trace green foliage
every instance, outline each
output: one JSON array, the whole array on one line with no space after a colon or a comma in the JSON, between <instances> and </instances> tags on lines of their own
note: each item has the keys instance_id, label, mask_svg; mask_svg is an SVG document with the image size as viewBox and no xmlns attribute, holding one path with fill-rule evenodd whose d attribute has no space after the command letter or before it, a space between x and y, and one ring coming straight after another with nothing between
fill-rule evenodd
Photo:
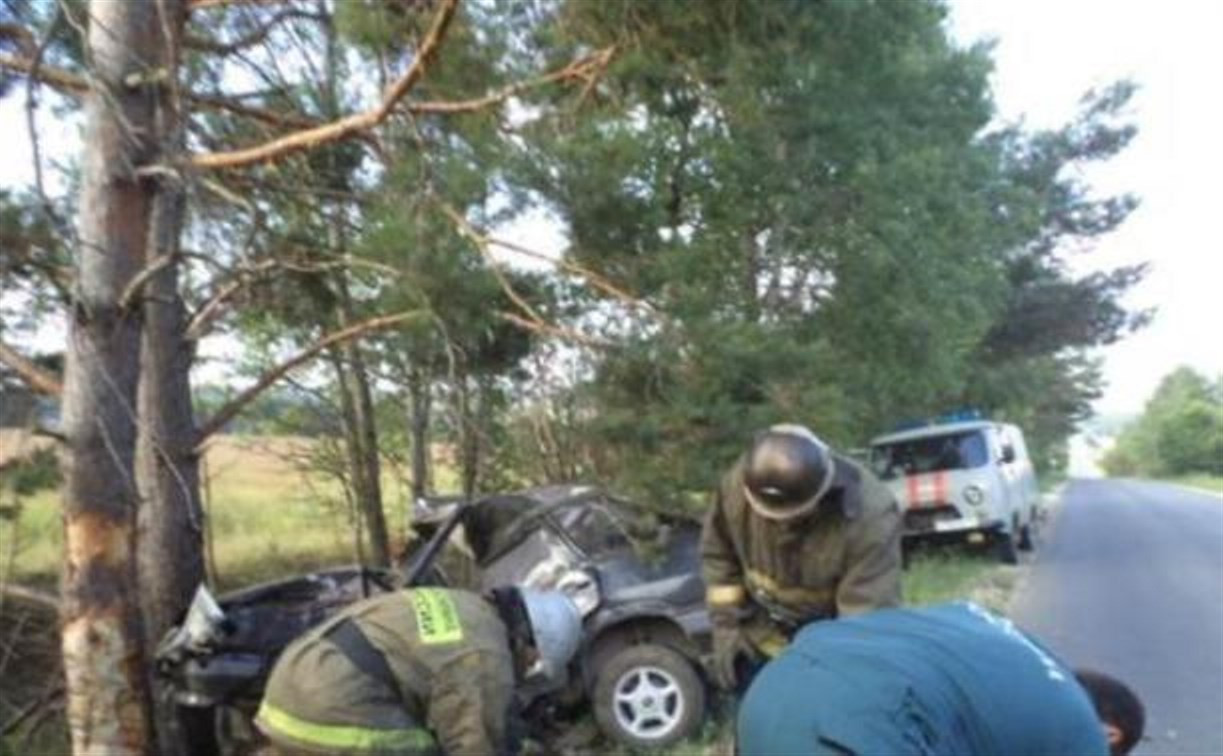
<instances>
[{"instance_id":1,"label":"green foliage","mask_svg":"<svg viewBox=\"0 0 1223 756\"><path fill-rule=\"evenodd\" d=\"M1059 131L1030 133L1014 127L986 133L994 109L988 92L989 48L956 48L946 36L942 3L770 3L751 7L728 1L705 4L566 3L538 36L558 51L616 42L622 55L582 117L547 118L550 99L534 102L546 114L528 128L527 156L509 175L551 204L569 228L572 255L646 300L660 317L631 316L606 320L619 348L589 356L589 378L573 389L586 413L588 472L664 503L712 486L718 472L759 426L782 419L806 422L837 444L857 445L900 418L939 413L948 407L971 403L1024 425L1044 466L1057 467L1065 440L1098 391L1099 372L1084 350L1115 340L1145 320L1119 306L1118 299L1144 272L1129 268L1074 280L1060 256L1115 228L1135 205L1129 197L1096 199L1074 177L1073 166L1114 156L1134 134L1121 118L1133 86L1123 83L1085 99L1080 117Z\"/></svg>"},{"instance_id":2,"label":"green foliage","mask_svg":"<svg viewBox=\"0 0 1223 756\"><path fill-rule=\"evenodd\" d=\"M34 450L28 457L9 461L0 472L0 489L20 498L29 496L40 491L56 487L61 479L58 455L53 448L45 447Z\"/></svg>"},{"instance_id":3,"label":"green foliage","mask_svg":"<svg viewBox=\"0 0 1223 756\"><path fill-rule=\"evenodd\" d=\"M1180 367L1166 376L1147 403L1141 416L1123 430L1102 462L1109 475L1156 477L1173 477L1199 474L1223 476L1223 376L1212 383L1204 376L1187 367Z\"/></svg>"}]
</instances>

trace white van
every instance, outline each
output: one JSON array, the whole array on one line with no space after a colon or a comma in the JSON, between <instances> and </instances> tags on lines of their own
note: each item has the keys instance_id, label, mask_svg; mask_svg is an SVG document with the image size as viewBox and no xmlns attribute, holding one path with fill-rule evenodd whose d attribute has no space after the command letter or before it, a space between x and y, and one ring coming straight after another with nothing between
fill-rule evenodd
<instances>
[{"instance_id":1,"label":"white van","mask_svg":"<svg viewBox=\"0 0 1223 756\"><path fill-rule=\"evenodd\" d=\"M1031 549L1031 525L1039 509L1039 488L1022 433L1017 426L982 420L973 420L930 425L886 434L871 440L869 461L874 472L891 488L903 511L906 537L940 534L983 534L994 541L1000 560L1014 564L1018 558L1016 549Z\"/></svg>"}]
</instances>

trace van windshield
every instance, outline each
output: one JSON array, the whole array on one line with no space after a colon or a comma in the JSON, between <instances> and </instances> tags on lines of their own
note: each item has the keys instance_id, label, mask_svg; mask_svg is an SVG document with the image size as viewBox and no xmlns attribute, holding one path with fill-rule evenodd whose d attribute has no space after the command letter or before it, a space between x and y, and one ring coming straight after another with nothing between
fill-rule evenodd
<instances>
[{"instance_id":1,"label":"van windshield","mask_svg":"<svg viewBox=\"0 0 1223 756\"><path fill-rule=\"evenodd\" d=\"M871 452L871 464L873 471L883 479L893 479L903 475L910 475L940 471L975 468L985 465L988 461L988 450L984 436L979 430L961 433L919 438L873 446Z\"/></svg>"}]
</instances>

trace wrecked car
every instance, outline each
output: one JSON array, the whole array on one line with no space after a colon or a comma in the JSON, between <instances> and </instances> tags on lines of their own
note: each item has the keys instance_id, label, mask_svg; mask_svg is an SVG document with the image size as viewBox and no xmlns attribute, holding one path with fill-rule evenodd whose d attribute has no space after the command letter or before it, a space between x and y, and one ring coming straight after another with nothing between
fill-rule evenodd
<instances>
[{"instance_id":1,"label":"wrecked car","mask_svg":"<svg viewBox=\"0 0 1223 756\"><path fill-rule=\"evenodd\" d=\"M563 590L576 602L584 618L584 643L570 670L569 684L559 691L519 691L532 722L564 721L589 707L605 735L630 747L662 747L694 734L705 719L707 683L702 660L709 650L710 625L699 568L699 523L681 518L643 517L634 506L596 487L569 485L492 495L470 502L453 499L424 500L417 505L412 526L418 538L399 570L392 572L351 567L319 572L228 594L217 601L202 590L183 623L169 633L158 655L158 668L197 753L234 752L234 744L257 738L249 725L274 659L291 639L345 605L375 593L412 585L435 584L479 590L507 584Z\"/></svg>"}]
</instances>

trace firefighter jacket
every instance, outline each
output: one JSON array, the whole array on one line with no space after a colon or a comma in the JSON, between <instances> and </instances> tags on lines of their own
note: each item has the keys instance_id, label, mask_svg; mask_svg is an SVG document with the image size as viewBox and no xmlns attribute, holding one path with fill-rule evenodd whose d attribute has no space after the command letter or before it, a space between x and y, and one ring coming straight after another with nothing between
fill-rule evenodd
<instances>
[{"instance_id":1,"label":"firefighter jacket","mask_svg":"<svg viewBox=\"0 0 1223 756\"><path fill-rule=\"evenodd\" d=\"M900 604L901 555L900 550L901 517L893 494L868 471L842 455L835 455L835 478L831 487L811 513L786 521L773 521L754 513L743 489L745 454L722 479L704 524L701 545L702 564L710 612L740 616L749 641L767 656L775 655L798 627L813 620L859 613Z\"/></svg>"},{"instance_id":2,"label":"firefighter jacket","mask_svg":"<svg viewBox=\"0 0 1223 756\"><path fill-rule=\"evenodd\" d=\"M418 588L381 595L356 604L291 643L278 659L269 679L255 723L275 743L292 750L330 754L418 754L442 752L455 755L504 753L507 749L506 728L513 692L513 661L504 624L493 606L474 593L436 588Z\"/></svg>"},{"instance_id":3,"label":"firefighter jacket","mask_svg":"<svg viewBox=\"0 0 1223 756\"><path fill-rule=\"evenodd\" d=\"M802 629L785 652L762 668L738 709L735 750L744 756L784 754L958 754L1107 756L1108 749L1100 719L1087 692L1077 682L1072 671L1050 651L1006 620L966 601L921 608L878 611L834 622L819 622ZM795 695L795 691L812 691L814 695Z\"/></svg>"}]
</instances>

